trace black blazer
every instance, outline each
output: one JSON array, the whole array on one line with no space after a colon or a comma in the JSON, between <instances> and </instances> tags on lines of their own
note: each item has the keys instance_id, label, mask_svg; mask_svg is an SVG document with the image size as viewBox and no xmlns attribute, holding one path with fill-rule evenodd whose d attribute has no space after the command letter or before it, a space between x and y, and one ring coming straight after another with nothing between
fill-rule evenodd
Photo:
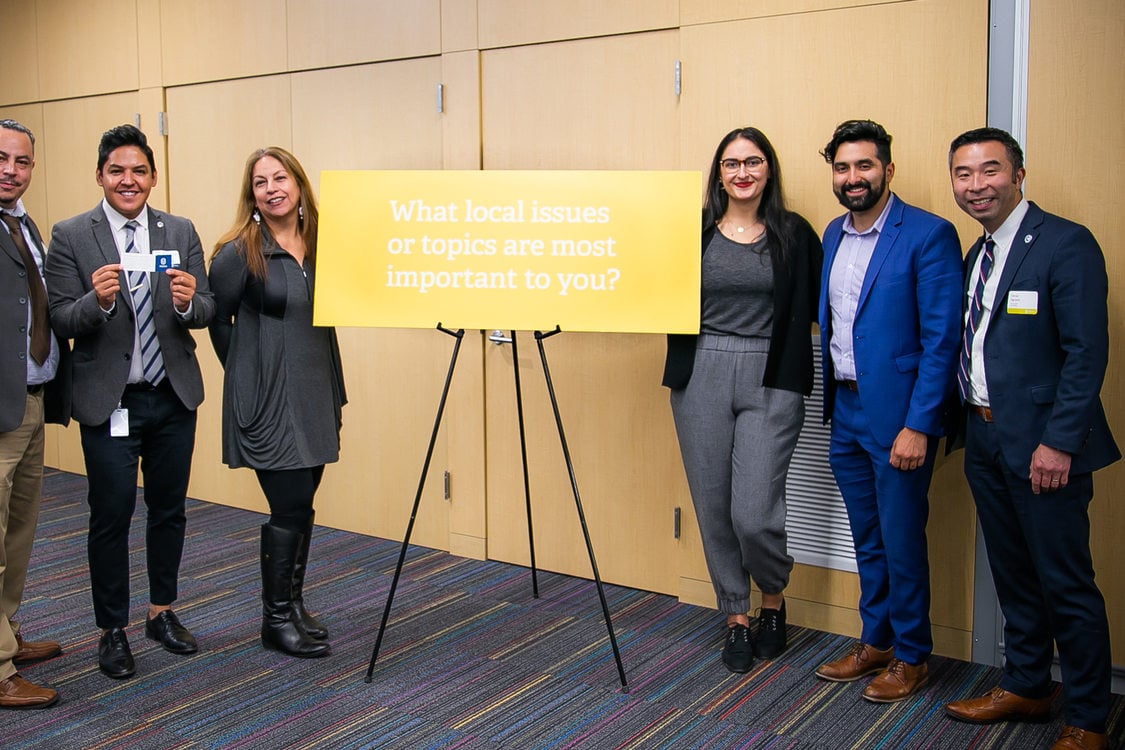
<instances>
[{"instance_id":1,"label":"black blazer","mask_svg":"<svg viewBox=\"0 0 1125 750\"><path fill-rule=\"evenodd\" d=\"M789 256L784 264L773 263L774 299L773 325L762 386L809 394L813 388L814 376L811 325L817 319L823 252L820 238L804 218L792 211L788 216L788 231L790 235ZM693 370L697 336L689 334L670 334L662 384L673 389L682 389L688 384ZM703 230L701 252L705 253L716 228L712 226Z\"/></svg>"}]
</instances>

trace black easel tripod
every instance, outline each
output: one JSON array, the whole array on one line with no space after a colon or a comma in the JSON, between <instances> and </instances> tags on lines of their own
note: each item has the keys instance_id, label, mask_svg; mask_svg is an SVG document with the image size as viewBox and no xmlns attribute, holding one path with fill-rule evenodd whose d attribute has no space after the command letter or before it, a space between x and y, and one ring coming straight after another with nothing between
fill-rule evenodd
<instances>
[{"instance_id":1,"label":"black easel tripod","mask_svg":"<svg viewBox=\"0 0 1125 750\"><path fill-rule=\"evenodd\" d=\"M464 328L455 332L445 328L439 322L436 329L456 339L438 407L416 494L366 675L365 682L371 683L375 665L408 549L446 402L464 333ZM543 340L562 331L557 325L554 330L546 333L539 331L534 332L571 485L576 507L616 665L623 692L628 693L628 686L610 614L584 514L571 458L544 349ZM516 397L529 539L533 597L539 598L532 523L530 491L516 333L513 329L510 339L500 340L512 345Z\"/></svg>"}]
</instances>

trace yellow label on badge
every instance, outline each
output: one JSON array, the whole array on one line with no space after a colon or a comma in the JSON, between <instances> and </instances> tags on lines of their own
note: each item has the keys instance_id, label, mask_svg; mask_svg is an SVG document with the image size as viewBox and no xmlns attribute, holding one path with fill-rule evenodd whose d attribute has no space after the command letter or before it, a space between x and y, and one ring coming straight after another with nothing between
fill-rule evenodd
<instances>
[{"instance_id":1,"label":"yellow label on badge","mask_svg":"<svg viewBox=\"0 0 1125 750\"><path fill-rule=\"evenodd\" d=\"M658 333L697 333L700 316L700 173L694 172L549 171L324 171L321 176L314 321L318 325L394 327L451 327L512 330L551 330Z\"/></svg>"},{"instance_id":2,"label":"yellow label on badge","mask_svg":"<svg viewBox=\"0 0 1125 750\"><path fill-rule=\"evenodd\" d=\"M1036 315L1038 311L1038 291L1011 291L1008 296L1007 313L1017 315Z\"/></svg>"}]
</instances>

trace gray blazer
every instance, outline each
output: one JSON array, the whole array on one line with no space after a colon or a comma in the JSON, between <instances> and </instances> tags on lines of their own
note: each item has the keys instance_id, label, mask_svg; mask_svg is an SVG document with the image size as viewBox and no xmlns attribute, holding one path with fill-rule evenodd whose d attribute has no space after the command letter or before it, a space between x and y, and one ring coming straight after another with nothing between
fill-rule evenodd
<instances>
[{"instance_id":1,"label":"gray blazer","mask_svg":"<svg viewBox=\"0 0 1125 750\"><path fill-rule=\"evenodd\" d=\"M0 227L0 433L16 429L23 422L26 405L27 361L28 280L27 272L21 255L6 230ZM69 364L66 339L59 338L60 358L59 367L54 380L45 390L45 421L66 424L69 420L68 389L54 387L67 377ZM40 249L45 247L37 227L28 215L27 220L32 234Z\"/></svg>"},{"instance_id":2,"label":"gray blazer","mask_svg":"<svg viewBox=\"0 0 1125 750\"><path fill-rule=\"evenodd\" d=\"M99 305L90 280L94 270L121 259L101 202L91 210L54 225L45 273L49 296L52 327L59 337L73 339L73 417L84 426L105 423L118 404L127 383L134 346L135 324L131 298L124 272L113 313L107 315ZM182 317L175 311L166 274L152 274L154 318L167 376L175 393L187 408L194 409L203 401L203 381L195 354L196 343L189 328L206 328L214 315L214 300L209 289L200 240L191 221L147 207L151 248L179 251L181 267L196 278L196 290L189 315Z\"/></svg>"}]
</instances>

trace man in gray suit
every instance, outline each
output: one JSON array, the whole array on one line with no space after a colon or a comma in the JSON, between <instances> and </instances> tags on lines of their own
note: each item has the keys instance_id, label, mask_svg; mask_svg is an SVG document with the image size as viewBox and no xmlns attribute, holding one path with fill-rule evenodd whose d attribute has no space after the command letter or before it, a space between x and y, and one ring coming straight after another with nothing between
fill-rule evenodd
<instances>
[{"instance_id":1,"label":"man in gray suit","mask_svg":"<svg viewBox=\"0 0 1125 750\"><path fill-rule=\"evenodd\" d=\"M57 341L49 329L47 294L41 272L45 251L39 230L26 211L21 198L29 186L34 166L34 138L30 130L16 121L0 119L0 709L44 708L57 702L59 694L52 688L34 684L17 673L17 667L56 656L62 650L55 641L25 641L14 618L21 602L37 522L41 493L44 453L44 421L67 422L67 409L51 386L56 376L65 372L66 341Z\"/></svg>"},{"instance_id":2,"label":"man in gray suit","mask_svg":"<svg viewBox=\"0 0 1125 750\"><path fill-rule=\"evenodd\" d=\"M214 315L214 301L209 291L200 241L191 222L147 207L147 199L158 178L153 155L144 133L128 124L104 132L99 145L96 179L105 199L89 211L54 226L46 269L52 325L57 335L74 339L73 415L80 425L89 488L90 522L88 552L96 624L104 630L99 646L99 668L110 677L127 678L136 668L124 630L129 621L128 533L136 500L138 463L143 474L147 512L146 542L150 600L144 631L171 653L188 654L197 651L196 640L173 613L186 521L184 508L195 435L196 409L203 399L203 384L190 328L205 329Z\"/></svg>"}]
</instances>

